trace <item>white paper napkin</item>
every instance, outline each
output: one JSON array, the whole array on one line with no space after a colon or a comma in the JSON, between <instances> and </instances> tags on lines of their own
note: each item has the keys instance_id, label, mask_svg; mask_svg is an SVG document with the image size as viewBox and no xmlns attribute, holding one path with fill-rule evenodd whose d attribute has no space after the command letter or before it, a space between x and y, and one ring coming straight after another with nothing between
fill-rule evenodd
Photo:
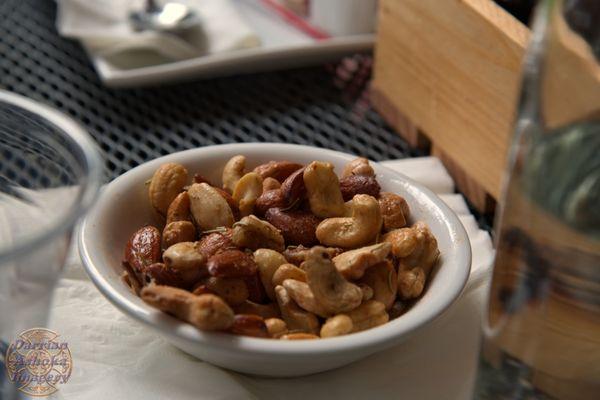
<instances>
[{"instance_id":1,"label":"white paper napkin","mask_svg":"<svg viewBox=\"0 0 600 400\"><path fill-rule=\"evenodd\" d=\"M97 56L122 69L134 68L150 65L239 49L260 46L260 40L237 11L230 0L176 0L189 6L198 14L201 24L183 34L178 35L148 31L137 32L133 30L127 17L131 11L143 9L144 0L57 0L58 4L57 28L61 35L80 40L88 52L93 56Z\"/></svg>"},{"instance_id":2,"label":"white paper napkin","mask_svg":"<svg viewBox=\"0 0 600 400\"><path fill-rule=\"evenodd\" d=\"M383 162L388 166L420 181L437 193L454 209L467 229L473 250L472 270L467 287L458 301L429 327L398 346L339 369L305 377L286 379L257 378L224 370L189 356L121 313L104 298L87 278L76 250L71 253L63 276L56 291L49 326L68 341L74 360L73 373L69 382L61 387L59 393L66 399L115 399L144 400L158 398L186 400L223 399L397 399L434 400L469 399L474 377L479 344L480 319L493 253L490 236L479 228L461 196L453 193L453 183L438 158L422 158Z\"/></svg>"}]
</instances>

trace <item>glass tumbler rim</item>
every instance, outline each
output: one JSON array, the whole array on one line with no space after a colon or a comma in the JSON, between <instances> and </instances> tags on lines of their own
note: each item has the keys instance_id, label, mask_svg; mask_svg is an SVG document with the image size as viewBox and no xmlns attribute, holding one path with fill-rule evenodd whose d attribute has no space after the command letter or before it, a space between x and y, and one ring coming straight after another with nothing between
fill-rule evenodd
<instances>
[{"instance_id":1,"label":"glass tumbler rim","mask_svg":"<svg viewBox=\"0 0 600 400\"><path fill-rule=\"evenodd\" d=\"M13 259L29 251L50 241L57 236L62 234L75 225L78 219L94 204L102 182L102 176L103 166L101 157L94 141L82 125L64 114L50 107L29 98L0 89L0 106L6 104L18 107L34 114L58 128L61 134L72 141L81 151L83 162L83 178L80 183L81 188L74 203L74 207L61 219L34 233L30 236L15 244L6 248L0 248L0 263Z\"/></svg>"}]
</instances>

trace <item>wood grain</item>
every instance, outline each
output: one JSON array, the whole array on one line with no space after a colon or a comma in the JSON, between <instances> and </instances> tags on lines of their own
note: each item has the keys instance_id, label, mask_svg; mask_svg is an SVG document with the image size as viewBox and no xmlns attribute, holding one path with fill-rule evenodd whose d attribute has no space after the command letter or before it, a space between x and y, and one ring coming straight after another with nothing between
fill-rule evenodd
<instances>
[{"instance_id":1,"label":"wood grain","mask_svg":"<svg viewBox=\"0 0 600 400\"><path fill-rule=\"evenodd\" d=\"M488 193L497 198L500 190L501 175L504 168L508 140L510 136L518 90L522 56L529 36L527 28L490 0L382 0L380 4L378 37L375 54L374 85L391 103L416 125L463 170Z\"/></svg>"}]
</instances>

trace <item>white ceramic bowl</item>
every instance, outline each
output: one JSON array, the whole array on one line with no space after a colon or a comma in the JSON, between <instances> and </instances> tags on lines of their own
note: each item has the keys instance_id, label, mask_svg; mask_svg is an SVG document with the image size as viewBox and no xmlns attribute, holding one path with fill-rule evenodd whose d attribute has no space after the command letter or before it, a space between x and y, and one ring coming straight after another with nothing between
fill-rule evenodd
<instances>
[{"instance_id":1,"label":"white ceramic bowl","mask_svg":"<svg viewBox=\"0 0 600 400\"><path fill-rule=\"evenodd\" d=\"M130 292L120 279L124 245L131 234L145 224L155 222L147 196L146 182L160 165L166 162L182 163L191 172L198 172L215 182L220 182L221 171L226 161L236 154L245 154L249 168L270 160L287 160L305 163L315 160L325 160L333 163L338 172L355 156L313 147L283 144L249 143L205 147L176 153L148 162L118 177L105 188L96 206L82 223L79 232L79 248L86 271L99 290L121 311L159 333L176 346L188 353L213 364L240 372L269 376L295 376L315 373L339 367L401 342L418 329L429 323L451 305L461 293L469 274L471 259L471 252L467 235L457 216L432 192L401 174L375 163L373 165L382 189L403 195L411 207L412 219L425 221L437 239L441 254L441 261L422 298L401 317L374 329L340 337L316 340L284 341L237 336L224 333L201 332L192 326L151 307Z\"/></svg>"}]
</instances>

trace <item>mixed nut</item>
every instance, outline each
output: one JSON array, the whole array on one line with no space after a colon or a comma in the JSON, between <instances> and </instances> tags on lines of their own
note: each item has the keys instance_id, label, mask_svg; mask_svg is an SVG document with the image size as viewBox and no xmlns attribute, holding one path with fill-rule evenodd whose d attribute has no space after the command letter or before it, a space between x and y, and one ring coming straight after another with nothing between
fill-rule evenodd
<instances>
[{"instance_id":1,"label":"mixed nut","mask_svg":"<svg viewBox=\"0 0 600 400\"><path fill-rule=\"evenodd\" d=\"M422 221L408 227L410 209L406 201L397 194L382 192L368 159L358 158L347 164L339 179L331 163L318 161L303 165L287 161L271 161L246 172L246 158L239 154L227 161L222 174L222 187L218 187L197 173L191 180L185 167L175 163L165 163L156 170L149 184L149 200L156 212L164 218L164 227L144 226L132 235L125 248L123 281L147 303L203 330L214 330L255 337L289 340L334 337L373 328L401 315L422 294L429 276L439 257L438 242Z\"/></svg>"}]
</instances>

